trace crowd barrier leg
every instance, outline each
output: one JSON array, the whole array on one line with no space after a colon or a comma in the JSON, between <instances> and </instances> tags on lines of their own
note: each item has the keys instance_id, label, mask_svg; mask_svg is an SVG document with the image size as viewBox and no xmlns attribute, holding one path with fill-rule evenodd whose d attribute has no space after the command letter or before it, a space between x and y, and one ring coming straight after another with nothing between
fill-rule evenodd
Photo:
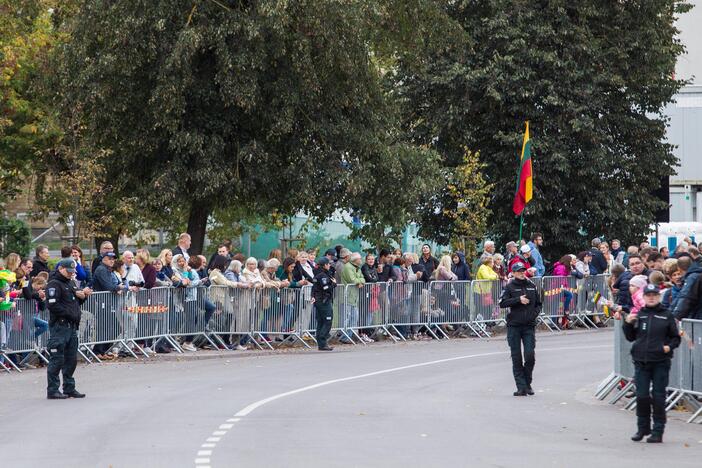
<instances>
[{"instance_id":1,"label":"crowd barrier leg","mask_svg":"<svg viewBox=\"0 0 702 468\"><path fill-rule=\"evenodd\" d=\"M619 381L620 377L615 373L613 372L599 384L595 392L595 397L597 398L614 382Z\"/></svg>"},{"instance_id":2,"label":"crowd barrier leg","mask_svg":"<svg viewBox=\"0 0 702 468\"><path fill-rule=\"evenodd\" d=\"M667 405L665 409L667 413L670 410L675 407L678 402L685 397L685 394L682 390L674 389L671 393L666 400Z\"/></svg>"},{"instance_id":3,"label":"crowd barrier leg","mask_svg":"<svg viewBox=\"0 0 702 468\"><path fill-rule=\"evenodd\" d=\"M80 345L77 350L78 355L83 359L86 363L91 364L93 363L93 360L90 358L82 351ZM97 359L96 355L94 358Z\"/></svg>"},{"instance_id":4,"label":"crowd barrier leg","mask_svg":"<svg viewBox=\"0 0 702 468\"><path fill-rule=\"evenodd\" d=\"M79 344L78 348L78 352L88 364L93 363L93 360L99 363L102 362L94 352L91 348L91 345L85 344ZM86 357L88 356L82 351L84 350L93 358Z\"/></svg>"},{"instance_id":5,"label":"crowd barrier leg","mask_svg":"<svg viewBox=\"0 0 702 468\"><path fill-rule=\"evenodd\" d=\"M541 316L538 316L537 321L547 327L548 330L553 333L560 331L560 329L555 323L550 316L543 315L539 315Z\"/></svg>"},{"instance_id":6,"label":"crowd barrier leg","mask_svg":"<svg viewBox=\"0 0 702 468\"><path fill-rule=\"evenodd\" d=\"M693 423L698 417L702 416L702 405L687 421L687 423ZM701 424L702 422L702 421L700 422Z\"/></svg>"},{"instance_id":7,"label":"crowd barrier leg","mask_svg":"<svg viewBox=\"0 0 702 468\"><path fill-rule=\"evenodd\" d=\"M9 355L3 352L0 355L3 359L1 360L5 363L8 363L3 367L9 374L12 370L7 367L7 364L15 370L20 373L23 371L14 363L12 359L10 359Z\"/></svg>"},{"instance_id":8,"label":"crowd barrier leg","mask_svg":"<svg viewBox=\"0 0 702 468\"><path fill-rule=\"evenodd\" d=\"M615 404L622 398L631 390L634 388L634 382L632 381L628 381L626 385L609 401L609 404L613 405Z\"/></svg>"}]
</instances>

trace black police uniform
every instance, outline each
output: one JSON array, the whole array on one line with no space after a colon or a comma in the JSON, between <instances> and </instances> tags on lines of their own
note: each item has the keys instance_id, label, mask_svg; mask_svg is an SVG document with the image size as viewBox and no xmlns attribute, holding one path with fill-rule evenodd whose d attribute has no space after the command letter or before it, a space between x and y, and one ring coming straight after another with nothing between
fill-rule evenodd
<instances>
[{"instance_id":1,"label":"black police uniform","mask_svg":"<svg viewBox=\"0 0 702 468\"><path fill-rule=\"evenodd\" d=\"M676 321L672 315L661 303L654 307L645 307L640 310L634 323L623 322L623 332L627 340L633 342L631 352L635 367L636 406L638 432L632 439L637 441L642 439L644 435L652 434L654 439L649 441L661 441L666 421L666 390L669 380L669 373L674 349L680 345L680 337ZM651 406L653 410L653 426L651 429ZM670 352L665 353L664 348L667 344L670 348ZM652 383L653 389L651 394L650 388Z\"/></svg>"},{"instance_id":2,"label":"black police uniform","mask_svg":"<svg viewBox=\"0 0 702 468\"><path fill-rule=\"evenodd\" d=\"M507 340L510 347L513 367L513 374L517 388L515 395L533 394L531 387L533 370L535 365L535 332L536 320L541 311L541 301L535 285L531 280L527 279L522 280L515 278L504 287L499 306L503 308L510 308L507 318ZM529 299L529 304L522 304L519 298L524 295ZM524 354L522 357L522 343L524 348Z\"/></svg>"},{"instance_id":3,"label":"black police uniform","mask_svg":"<svg viewBox=\"0 0 702 468\"><path fill-rule=\"evenodd\" d=\"M59 388L60 382L59 373L63 373L63 394L70 396L76 395L75 382L73 376L77 363L78 338L77 331L81 319L80 305L83 301L76 296L76 290L72 281L57 271L53 275L47 286L47 304L50 312L48 349L50 353L50 358L47 370L48 384L47 391L48 397L60 395Z\"/></svg>"},{"instance_id":4,"label":"black police uniform","mask_svg":"<svg viewBox=\"0 0 702 468\"><path fill-rule=\"evenodd\" d=\"M333 314L333 301L334 289L336 285L332 275L331 270L328 271L321 267L313 279L312 294L315 300L314 306L317 324L316 329L316 338L319 350L329 349L327 343L332 324Z\"/></svg>"}]
</instances>

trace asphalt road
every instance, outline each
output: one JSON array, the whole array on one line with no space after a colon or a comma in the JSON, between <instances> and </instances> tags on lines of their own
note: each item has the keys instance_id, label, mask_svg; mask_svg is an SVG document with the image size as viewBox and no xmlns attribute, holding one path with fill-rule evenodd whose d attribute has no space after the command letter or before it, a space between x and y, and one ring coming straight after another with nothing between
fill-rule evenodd
<instances>
[{"instance_id":1,"label":"asphalt road","mask_svg":"<svg viewBox=\"0 0 702 468\"><path fill-rule=\"evenodd\" d=\"M228 358L142 363L114 363L79 367L76 374L79 390L89 394L85 400L49 401L45 399L45 374L41 370L0 377L0 467L223 467L264 465L274 467L362 467L450 466L483 467L636 467L652 466L699 467L702 456L702 427L671 420L662 446L628 441L636 426L633 414L595 400L591 393L611 367L611 331L538 335L534 396L515 398L507 342L499 338L488 341L460 340L336 348L333 353L301 352L291 354L234 353Z\"/></svg>"}]
</instances>

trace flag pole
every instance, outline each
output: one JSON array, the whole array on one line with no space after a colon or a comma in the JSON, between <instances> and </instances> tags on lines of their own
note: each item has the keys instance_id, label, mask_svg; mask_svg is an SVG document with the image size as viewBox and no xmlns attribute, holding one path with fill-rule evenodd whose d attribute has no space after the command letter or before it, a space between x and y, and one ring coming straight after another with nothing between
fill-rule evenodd
<instances>
[{"instance_id":1,"label":"flag pole","mask_svg":"<svg viewBox=\"0 0 702 468\"><path fill-rule=\"evenodd\" d=\"M522 237L523 223L523 217L524 219L523 212L522 213L520 216L519 233L518 241L521 241Z\"/></svg>"}]
</instances>

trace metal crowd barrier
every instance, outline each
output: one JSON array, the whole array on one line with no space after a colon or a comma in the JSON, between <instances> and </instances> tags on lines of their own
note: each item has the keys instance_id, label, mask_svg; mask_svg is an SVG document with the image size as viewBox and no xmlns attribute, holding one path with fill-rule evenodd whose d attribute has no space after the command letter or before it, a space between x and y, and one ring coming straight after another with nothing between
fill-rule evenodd
<instances>
[{"instance_id":1,"label":"metal crowd barrier","mask_svg":"<svg viewBox=\"0 0 702 468\"><path fill-rule=\"evenodd\" d=\"M315 342L316 317L311 298L311 286L280 289L212 286L185 288L156 288L118 294L107 292L93 293L81 306L81 321L79 329L79 353L87 362L100 361L95 346L103 353L108 348L134 357L148 357L148 350L166 344L182 353L182 344L209 345L215 348L228 348L229 343L252 344L260 349L299 343L309 348ZM506 324L508 310L498 307L505 281L476 281L467 282L455 281L369 283L359 287L355 285L338 285L335 289L332 339L354 344L365 343L364 335L374 339L384 335L396 342L406 340L410 335L425 332L435 339L448 339L453 336L490 337L493 326ZM562 277L547 277L534 279L542 298L543 308L539 321L551 331L558 330L565 314L587 328L595 325L587 318L598 313L594 300L597 292L610 296L605 275L579 280ZM8 366L19 370L14 361L6 358L12 355L22 355L21 365L29 357L46 361L45 347L48 333L37 335L34 319L48 320L48 311L39 312L36 302L18 299L12 311L4 312L0 324L8 349L0 350L0 360L9 362ZM566 310L566 290L572 295Z\"/></svg>"},{"instance_id":2,"label":"metal crowd barrier","mask_svg":"<svg viewBox=\"0 0 702 468\"><path fill-rule=\"evenodd\" d=\"M666 411L670 410L684 399L693 409L693 414L687 422L692 423L702 415L702 406L696 397L702 397L702 321L685 319L680 324L682 338L681 345L674 352L670 370ZM622 331L622 321L616 319L614 329L614 352L613 371L597 388L595 396L602 401L615 391L614 396L609 400L609 404L615 404L629 393L635 391L634 375L635 371L631 353L632 343L627 341ZM632 398L624 408L632 411L636 406L636 399Z\"/></svg>"},{"instance_id":3,"label":"metal crowd barrier","mask_svg":"<svg viewBox=\"0 0 702 468\"><path fill-rule=\"evenodd\" d=\"M387 329L396 340L406 341L409 336L425 331L435 339L446 335L441 326L431 319L440 317L432 317L430 304L433 283L427 283L420 281L413 281L408 283L394 282L388 283L385 287L384 299L386 310ZM433 311L437 311L435 306Z\"/></svg>"},{"instance_id":4,"label":"metal crowd barrier","mask_svg":"<svg viewBox=\"0 0 702 468\"><path fill-rule=\"evenodd\" d=\"M2 366L8 373L10 368L20 371L18 365L8 356L13 355L20 356L19 365L34 362L38 359L48 363L45 351L48 335L46 329L42 329L42 320L45 328L48 317L48 311L39 309L36 300L21 300L15 301L15 307L11 310L0 313L0 343L7 347L0 352L0 356L3 355L8 359L4 359L8 367Z\"/></svg>"},{"instance_id":5,"label":"metal crowd barrier","mask_svg":"<svg viewBox=\"0 0 702 468\"><path fill-rule=\"evenodd\" d=\"M369 283L361 286L353 285L342 285L339 292L341 296L337 298L344 304L343 309L345 317L341 318L341 326L346 336L352 340L356 340L365 345L362 334L372 339L381 335L390 337L394 340L398 340L390 332L388 328L389 304L389 295L388 283Z\"/></svg>"}]
</instances>

